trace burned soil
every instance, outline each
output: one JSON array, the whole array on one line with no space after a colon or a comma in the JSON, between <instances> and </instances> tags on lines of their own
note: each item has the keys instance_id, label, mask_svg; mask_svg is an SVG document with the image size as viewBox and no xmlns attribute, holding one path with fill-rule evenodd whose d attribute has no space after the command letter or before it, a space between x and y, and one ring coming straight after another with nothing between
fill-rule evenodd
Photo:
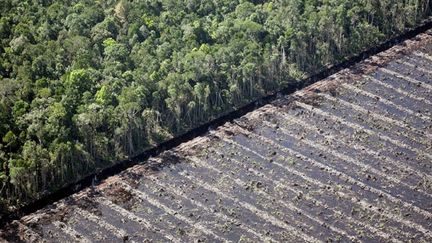
<instances>
[{"instance_id":1,"label":"burned soil","mask_svg":"<svg viewBox=\"0 0 432 243\"><path fill-rule=\"evenodd\" d=\"M432 37L426 33L417 37L291 95L283 97L236 120L220 127L160 155L47 207L13 222L2 229L1 237L6 241L48 242L71 241L87 242L156 241L188 242L193 241L218 242L224 241L247 242L267 241L284 242L358 241L373 242L432 242Z\"/></svg>"}]
</instances>

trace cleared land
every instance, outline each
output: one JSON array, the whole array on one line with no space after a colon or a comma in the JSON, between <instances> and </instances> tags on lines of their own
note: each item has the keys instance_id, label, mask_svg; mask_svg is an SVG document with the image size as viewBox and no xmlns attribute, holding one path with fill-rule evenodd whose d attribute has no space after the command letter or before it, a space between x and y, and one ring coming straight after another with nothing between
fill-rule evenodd
<instances>
[{"instance_id":1,"label":"cleared land","mask_svg":"<svg viewBox=\"0 0 432 243\"><path fill-rule=\"evenodd\" d=\"M432 241L432 36L423 34L415 38L315 84L292 95L283 97L233 122L225 125L159 156L127 170L96 185L12 223L3 229L2 236L4 240L108 242L129 241L163 241L186 242L201 240L210 242L229 241L352 241L383 242Z\"/></svg>"}]
</instances>

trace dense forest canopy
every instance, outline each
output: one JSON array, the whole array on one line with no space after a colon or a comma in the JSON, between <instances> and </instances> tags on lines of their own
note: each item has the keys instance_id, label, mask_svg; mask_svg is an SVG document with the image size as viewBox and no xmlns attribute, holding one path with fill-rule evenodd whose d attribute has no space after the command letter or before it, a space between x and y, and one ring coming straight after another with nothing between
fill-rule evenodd
<instances>
[{"instance_id":1,"label":"dense forest canopy","mask_svg":"<svg viewBox=\"0 0 432 243\"><path fill-rule=\"evenodd\" d=\"M92 0L0 0L0 189L2 206L20 205L38 198L100 168L129 157L202 123L295 81L318 72L330 64L334 64L416 26L430 15L431 3L427 0L224 0L189 0L185 1L163 0L106 1Z\"/></svg>"}]
</instances>

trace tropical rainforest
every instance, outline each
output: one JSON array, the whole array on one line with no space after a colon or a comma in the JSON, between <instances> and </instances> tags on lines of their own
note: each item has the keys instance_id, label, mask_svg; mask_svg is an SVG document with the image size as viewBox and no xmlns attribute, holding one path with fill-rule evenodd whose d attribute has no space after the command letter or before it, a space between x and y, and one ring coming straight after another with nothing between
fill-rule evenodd
<instances>
[{"instance_id":1,"label":"tropical rainforest","mask_svg":"<svg viewBox=\"0 0 432 243\"><path fill-rule=\"evenodd\" d=\"M172 0L0 0L0 203L4 209L13 209L42 197L97 170L134 156L162 142L287 85L305 78L415 27L430 16L432 3L428 0L202 0L176 1Z\"/></svg>"}]
</instances>

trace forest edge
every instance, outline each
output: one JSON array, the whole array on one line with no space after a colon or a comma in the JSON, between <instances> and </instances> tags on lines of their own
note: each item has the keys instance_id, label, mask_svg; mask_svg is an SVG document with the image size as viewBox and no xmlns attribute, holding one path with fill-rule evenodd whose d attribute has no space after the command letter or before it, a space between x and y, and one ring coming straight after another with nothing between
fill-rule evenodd
<instances>
[{"instance_id":1,"label":"forest edge","mask_svg":"<svg viewBox=\"0 0 432 243\"><path fill-rule=\"evenodd\" d=\"M111 176L115 175L129 168L161 153L171 149L194 138L204 134L210 130L237 119L254 110L272 102L281 96L291 94L298 90L305 88L342 70L348 68L381 52L385 51L410 39L414 38L418 35L426 32L432 28L432 18L423 21L420 26L387 41L375 47L370 48L338 64L329 66L324 70L307 78L291 83L287 86L264 97L259 98L245 105L240 108L226 113L213 120L198 126L180 135L168 140L129 159L117 162L112 166L100 170L85 177L33 202L14 211L8 212L0 212L0 228L7 224L26 215L30 214L44 207L57 201L80 191ZM432 33L425 33L431 35Z\"/></svg>"}]
</instances>

